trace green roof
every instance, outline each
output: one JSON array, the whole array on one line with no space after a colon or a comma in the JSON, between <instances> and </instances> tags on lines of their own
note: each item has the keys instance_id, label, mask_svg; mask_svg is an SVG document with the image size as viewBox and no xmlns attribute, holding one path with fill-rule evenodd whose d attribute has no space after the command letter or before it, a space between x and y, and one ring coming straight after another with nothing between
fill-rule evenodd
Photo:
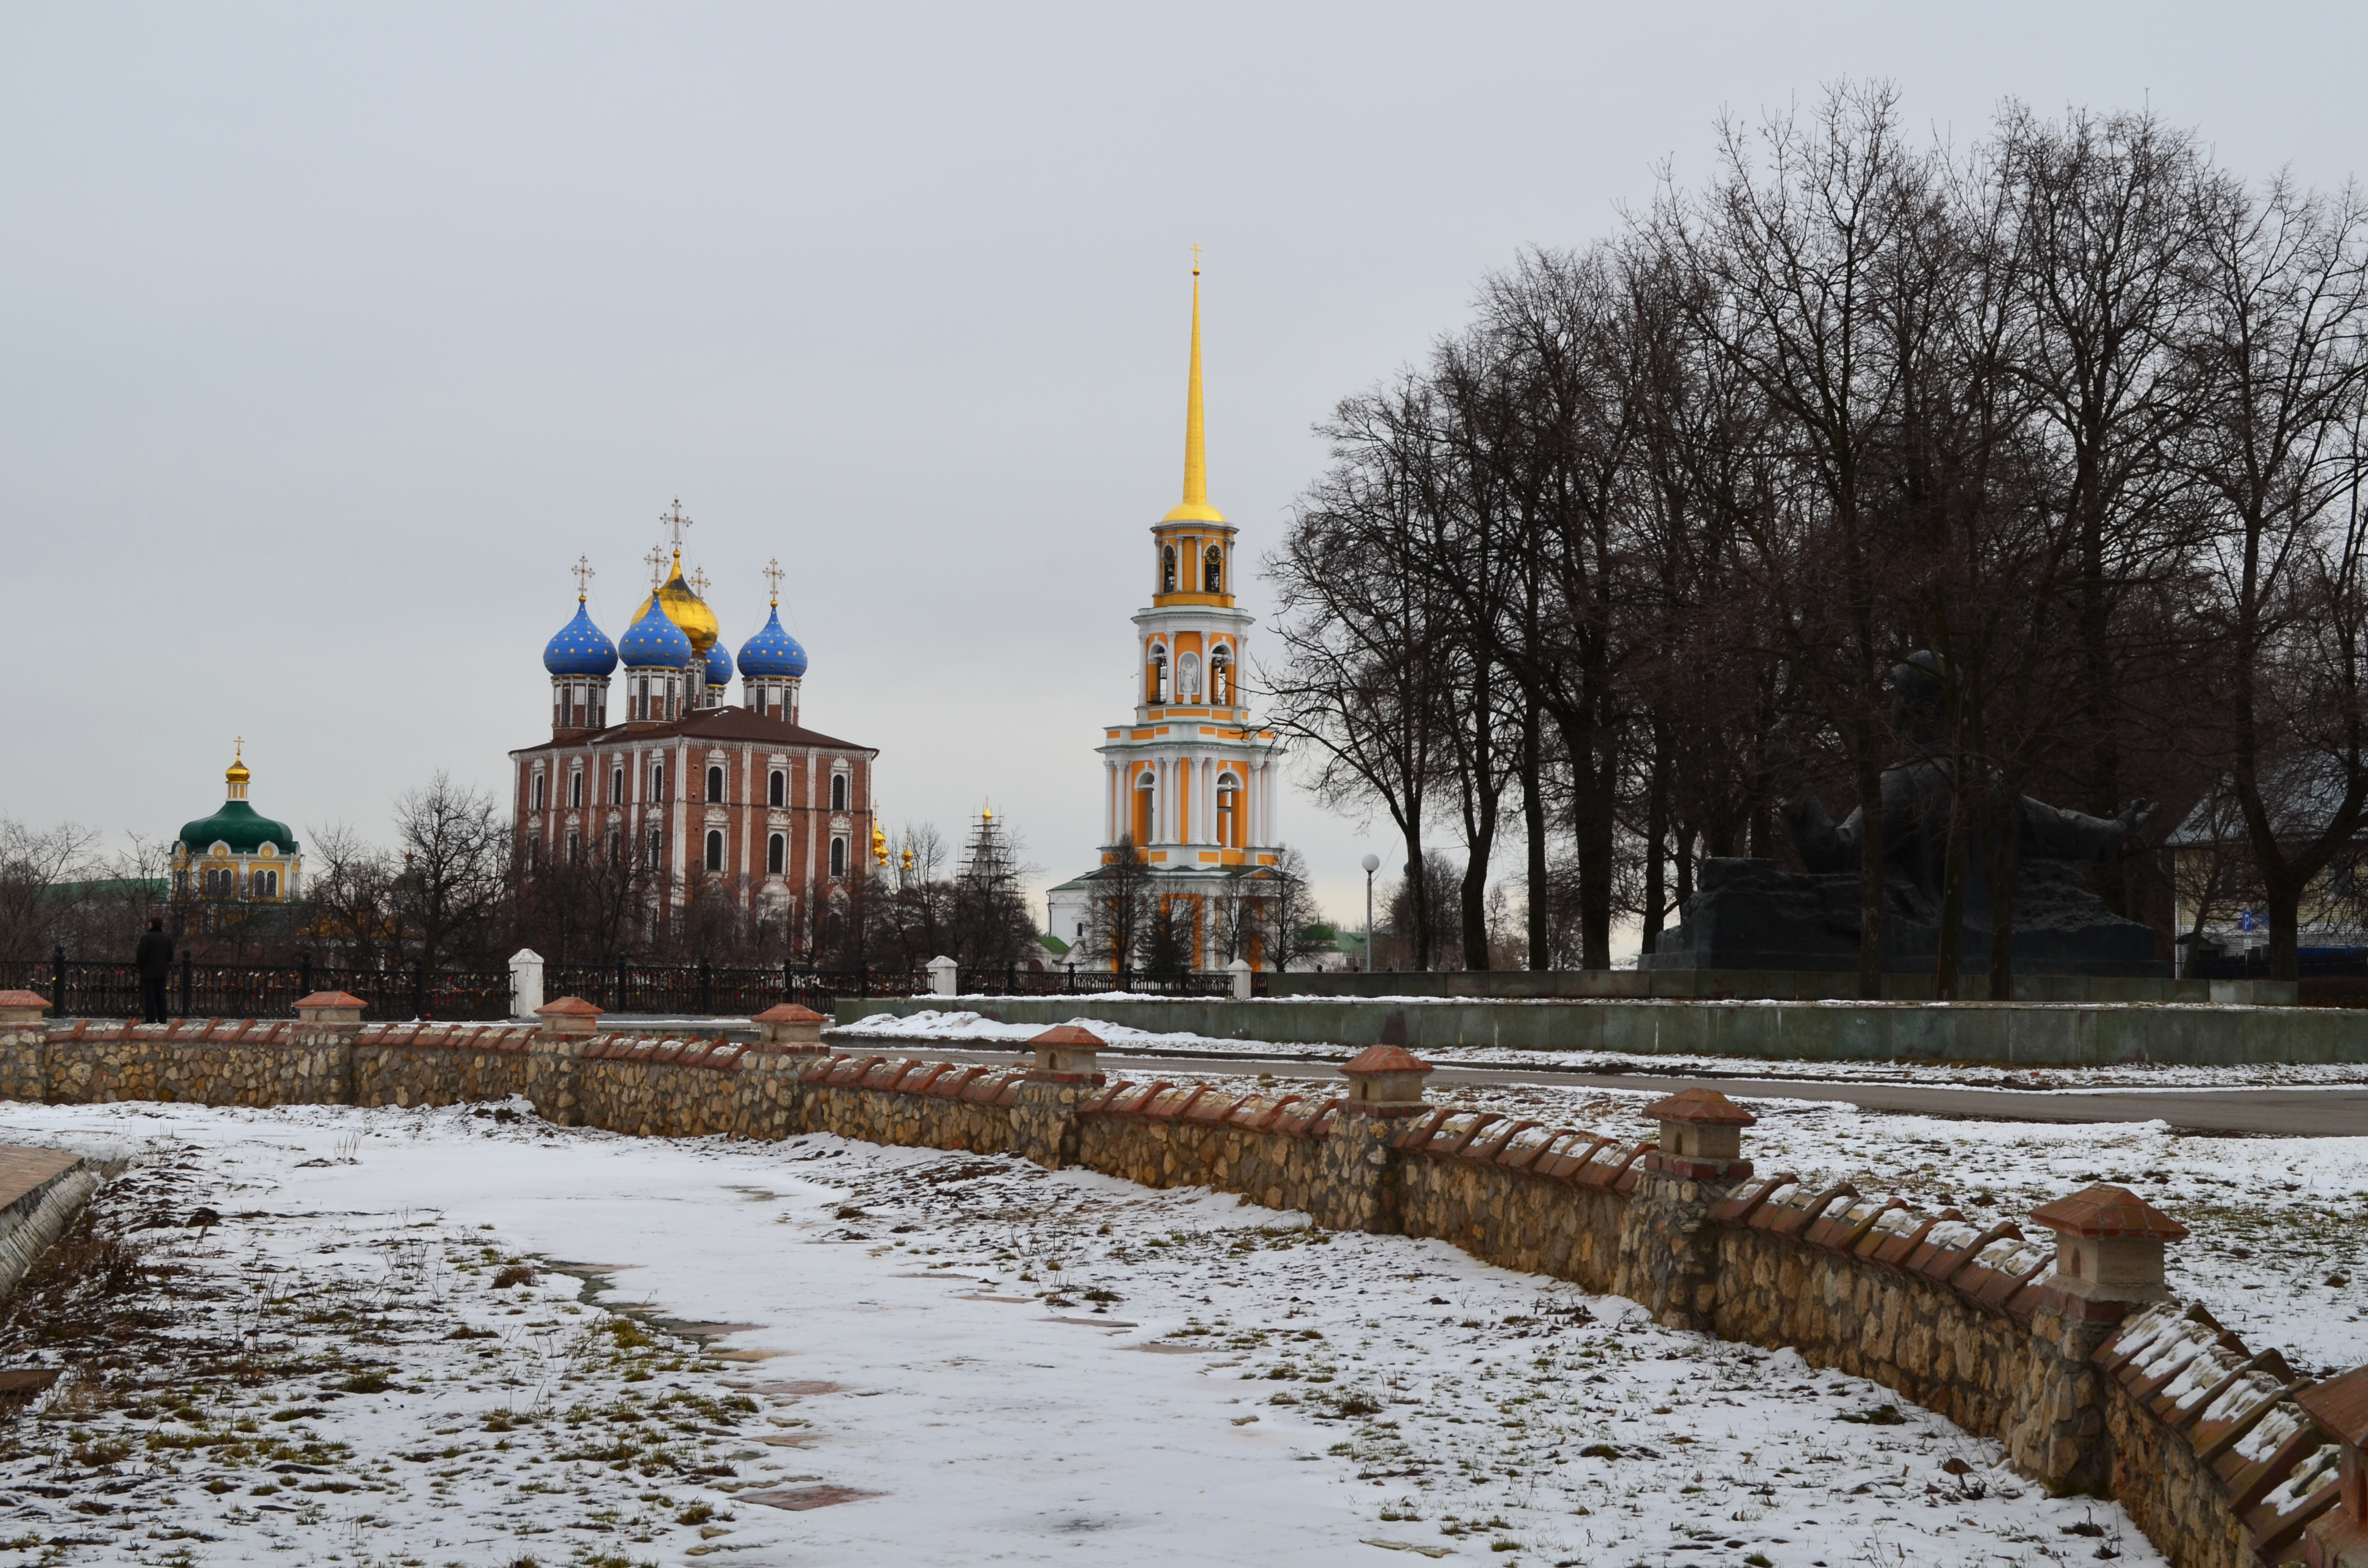
<instances>
[{"instance_id":1,"label":"green roof","mask_svg":"<svg viewBox=\"0 0 2368 1568\"><path fill-rule=\"evenodd\" d=\"M1070 952L1070 944L1049 933L1039 934L1038 942L1056 956L1063 956Z\"/></svg>"},{"instance_id":2,"label":"green roof","mask_svg":"<svg viewBox=\"0 0 2368 1568\"><path fill-rule=\"evenodd\" d=\"M252 854L267 841L284 853L293 853L299 848L294 835L284 824L260 816L247 801L228 800L213 815L184 824L178 835L179 842L196 853L205 851L217 842L225 843L233 853Z\"/></svg>"}]
</instances>

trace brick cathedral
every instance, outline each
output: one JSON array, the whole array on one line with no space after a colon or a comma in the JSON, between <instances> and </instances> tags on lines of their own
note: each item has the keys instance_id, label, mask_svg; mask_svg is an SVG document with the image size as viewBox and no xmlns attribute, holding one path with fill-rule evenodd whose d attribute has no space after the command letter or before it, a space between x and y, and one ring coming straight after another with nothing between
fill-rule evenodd
<instances>
[{"instance_id":1,"label":"brick cathedral","mask_svg":"<svg viewBox=\"0 0 2368 1568\"><path fill-rule=\"evenodd\" d=\"M716 898L792 929L861 872L861 858L880 849L871 801L872 749L814 732L799 723L806 651L780 623L778 565L768 570L774 586L769 619L737 653L741 702L726 700L735 668L699 577L684 578L680 506L666 519L674 528L672 565L614 645L589 618L580 562L578 611L544 649L552 692L550 740L514 752L516 832L529 860L555 866L595 860L642 878L652 924L666 922L693 898ZM610 677L622 664L620 711L611 712Z\"/></svg>"}]
</instances>

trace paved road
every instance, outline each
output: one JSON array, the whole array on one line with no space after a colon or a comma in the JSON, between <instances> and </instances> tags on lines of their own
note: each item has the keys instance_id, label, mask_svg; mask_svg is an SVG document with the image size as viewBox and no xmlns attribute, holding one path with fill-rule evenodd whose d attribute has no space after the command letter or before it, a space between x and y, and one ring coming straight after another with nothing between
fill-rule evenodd
<instances>
[{"instance_id":1,"label":"paved road","mask_svg":"<svg viewBox=\"0 0 2368 1568\"><path fill-rule=\"evenodd\" d=\"M2132 1091L2112 1089L2050 1092L1839 1080L1757 1078L1723 1073L1696 1076L1594 1073L1553 1069L1440 1066L1430 1081L1436 1086L1458 1084L1600 1088L1665 1092L1707 1084L1739 1100L1756 1097L1839 1102L1873 1110L1973 1119L2059 1123L2166 1121L2183 1131L2220 1133L2271 1133L2290 1136L2368 1136L2368 1087L2338 1087ZM1291 1076L1326 1075L1332 1065L1323 1059L1282 1054L1273 1056L1200 1055L1105 1051L1105 1070L1136 1078L1157 1074L1269 1073ZM916 1053L967 1062L1009 1062L1014 1051L874 1039L833 1040L837 1047L890 1054Z\"/></svg>"}]
</instances>

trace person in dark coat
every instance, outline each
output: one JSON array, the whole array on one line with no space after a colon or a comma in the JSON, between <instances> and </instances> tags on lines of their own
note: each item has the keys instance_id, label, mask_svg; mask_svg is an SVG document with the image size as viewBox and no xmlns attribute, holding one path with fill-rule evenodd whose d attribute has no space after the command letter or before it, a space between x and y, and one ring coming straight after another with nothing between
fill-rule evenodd
<instances>
[{"instance_id":1,"label":"person in dark coat","mask_svg":"<svg viewBox=\"0 0 2368 1568\"><path fill-rule=\"evenodd\" d=\"M153 1024L166 1023L166 994L174 947L172 939L165 931L162 917L153 917L136 949L135 963L142 984L144 1021Z\"/></svg>"}]
</instances>

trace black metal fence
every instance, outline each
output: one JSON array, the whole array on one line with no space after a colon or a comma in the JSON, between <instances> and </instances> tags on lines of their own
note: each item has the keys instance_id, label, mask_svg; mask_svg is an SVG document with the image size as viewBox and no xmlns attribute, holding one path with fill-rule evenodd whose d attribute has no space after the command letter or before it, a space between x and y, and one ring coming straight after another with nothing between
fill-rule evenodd
<instances>
[{"instance_id":1,"label":"black metal fence","mask_svg":"<svg viewBox=\"0 0 2368 1568\"><path fill-rule=\"evenodd\" d=\"M957 971L957 989L965 994L1026 996L1099 994L1116 991L1180 996L1232 995L1231 975L1186 972L1157 975L1131 971L1118 972L1066 967L1040 971L1007 966L1000 969L963 969Z\"/></svg>"},{"instance_id":2,"label":"black metal fence","mask_svg":"<svg viewBox=\"0 0 2368 1568\"><path fill-rule=\"evenodd\" d=\"M298 998L319 991L343 991L362 998L369 1020L491 1021L512 1016L511 981L507 971L432 970L420 963L379 970L315 964L307 958L287 965L204 963L185 956L174 964L166 989L167 1012L176 1017L272 1018L291 1017ZM554 964L544 967L543 997L577 996L610 1013L693 1017L748 1017L786 1001L829 1015L839 999L926 995L932 989L927 972L893 970L823 970L793 964L757 967L615 961L599 964ZM139 1017L144 1009L140 978L131 963L69 960L61 948L47 960L0 960L0 989L31 990L49 999L52 1017ZM1231 978L1223 974L1150 974L1076 969L1034 970L1012 966L958 971L957 988L968 995L1076 995L1119 991L1183 996L1231 994Z\"/></svg>"},{"instance_id":3,"label":"black metal fence","mask_svg":"<svg viewBox=\"0 0 2368 1568\"><path fill-rule=\"evenodd\" d=\"M620 960L603 964L553 964L545 966L543 989L546 998L574 995L611 1013L691 1017L748 1017L785 1002L800 1004L827 1015L840 997L905 996L927 990L926 977L898 971L869 970L825 971L792 964L759 967L732 967L709 964L663 965Z\"/></svg>"},{"instance_id":4,"label":"black metal fence","mask_svg":"<svg viewBox=\"0 0 2368 1568\"><path fill-rule=\"evenodd\" d=\"M505 971L430 970L419 963L381 970L313 964L308 958L288 965L200 963L186 955L173 966L166 986L166 1011L177 1017L271 1018L291 1017L298 998L321 991L343 991L363 999L365 1018L373 1020L427 1019L479 1021L505 1018L511 1013L510 975ZM144 1009L140 977L131 963L68 960L61 948L47 960L0 960L0 989L30 989L48 999L52 1017L141 1017Z\"/></svg>"}]
</instances>

